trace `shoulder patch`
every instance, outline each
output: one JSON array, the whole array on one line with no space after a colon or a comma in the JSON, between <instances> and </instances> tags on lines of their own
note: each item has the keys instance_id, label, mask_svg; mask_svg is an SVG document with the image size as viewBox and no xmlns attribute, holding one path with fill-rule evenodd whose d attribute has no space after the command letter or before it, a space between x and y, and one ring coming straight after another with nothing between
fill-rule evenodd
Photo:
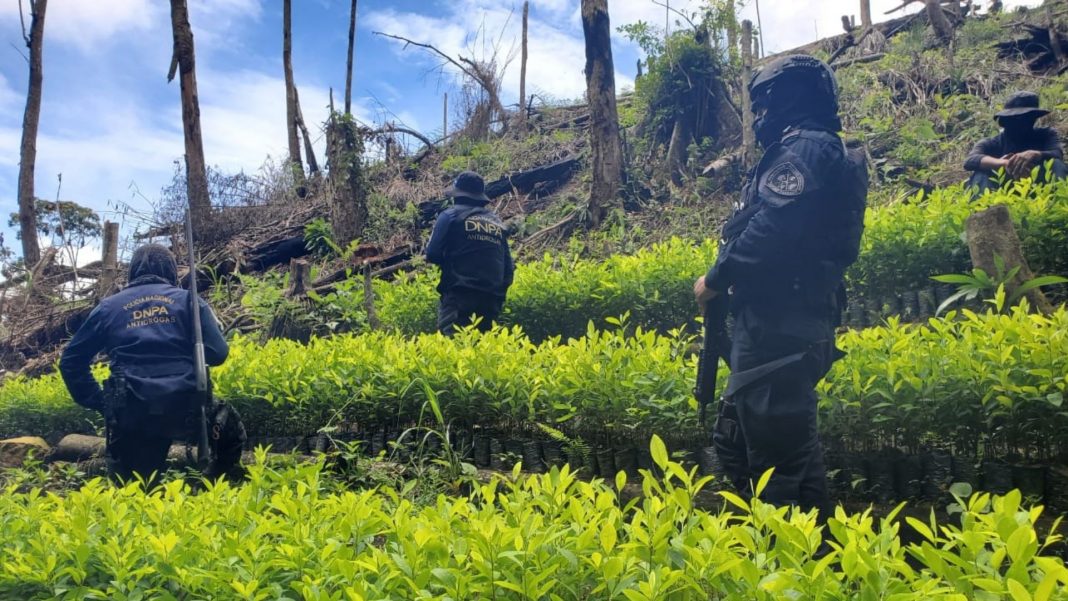
<instances>
[{"instance_id":1,"label":"shoulder patch","mask_svg":"<svg viewBox=\"0 0 1068 601\"><path fill-rule=\"evenodd\" d=\"M805 187L805 178L801 171L792 162L784 162L774 167L770 170L765 178L765 185L773 192L782 196L792 197L801 195L804 191Z\"/></svg>"}]
</instances>

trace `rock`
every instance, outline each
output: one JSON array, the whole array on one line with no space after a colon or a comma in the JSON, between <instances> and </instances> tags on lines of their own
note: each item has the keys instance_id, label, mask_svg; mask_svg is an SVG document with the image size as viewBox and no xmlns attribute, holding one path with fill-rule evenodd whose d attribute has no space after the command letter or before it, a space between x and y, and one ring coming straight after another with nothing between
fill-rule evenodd
<instances>
[{"instance_id":1,"label":"rock","mask_svg":"<svg viewBox=\"0 0 1068 601\"><path fill-rule=\"evenodd\" d=\"M51 449L45 440L39 437L20 437L0 441L0 467L9 468L21 467L32 451L35 458L44 459L49 453Z\"/></svg>"}]
</instances>

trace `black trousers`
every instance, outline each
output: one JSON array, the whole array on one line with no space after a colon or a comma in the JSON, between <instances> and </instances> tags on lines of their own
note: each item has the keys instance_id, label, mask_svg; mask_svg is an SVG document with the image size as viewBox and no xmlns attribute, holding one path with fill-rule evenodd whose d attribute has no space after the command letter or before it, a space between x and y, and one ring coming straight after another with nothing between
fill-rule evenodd
<instances>
[{"instance_id":1,"label":"black trousers","mask_svg":"<svg viewBox=\"0 0 1068 601\"><path fill-rule=\"evenodd\" d=\"M109 422L106 451L109 475L112 479L124 482L139 478L151 486L159 482L159 477L167 468L167 453L174 441L196 443L199 415L195 412L173 408L160 412L150 412L141 402L131 402ZM232 407L224 403L215 403L208 416L209 443L215 458L202 475L211 478L225 476L240 477L240 458L247 436L239 415Z\"/></svg>"},{"instance_id":2,"label":"black trousers","mask_svg":"<svg viewBox=\"0 0 1068 601\"><path fill-rule=\"evenodd\" d=\"M976 198L985 192L997 190L999 186L993 171L985 170L981 170L973 172L966 183L966 187L974 189L973 197ZM1068 166L1061 160L1054 159L1049 174L1046 173L1046 168L1044 162L1039 168L1039 172L1038 181L1045 182L1052 179L1068 179Z\"/></svg>"},{"instance_id":3,"label":"black trousers","mask_svg":"<svg viewBox=\"0 0 1068 601\"><path fill-rule=\"evenodd\" d=\"M773 475L760 497L765 501L778 505L795 505L805 509L819 508L824 516L829 505L823 452L818 433L816 384L828 371L835 355L832 320L811 311L777 313L743 310L736 315L731 354L732 375L713 430L713 444L727 477L743 495L753 495L752 487L768 469L774 468Z\"/></svg>"},{"instance_id":4,"label":"black trousers","mask_svg":"<svg viewBox=\"0 0 1068 601\"><path fill-rule=\"evenodd\" d=\"M490 330L493 321L497 319L503 307L503 299L497 296L473 291L462 290L447 292L441 295L438 312L438 330L443 334L450 337L455 334L458 328L469 326L474 322L476 317L481 318L476 328L483 332Z\"/></svg>"}]
</instances>

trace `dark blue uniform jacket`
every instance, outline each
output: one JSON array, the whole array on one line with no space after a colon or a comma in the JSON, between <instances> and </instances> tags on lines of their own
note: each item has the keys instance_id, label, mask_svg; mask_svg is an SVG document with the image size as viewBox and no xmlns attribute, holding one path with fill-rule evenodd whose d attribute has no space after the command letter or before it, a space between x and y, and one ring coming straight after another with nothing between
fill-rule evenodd
<instances>
[{"instance_id":1,"label":"dark blue uniform jacket","mask_svg":"<svg viewBox=\"0 0 1068 601\"><path fill-rule=\"evenodd\" d=\"M714 265L706 276L706 286L723 293L733 286L735 301L765 306L797 306L826 303L839 288L846 268L856 260L862 232L867 190L867 169L863 158L848 151L838 136L828 130L800 127L787 132L782 141L768 148L744 191L742 204L724 228L724 244Z\"/></svg>"},{"instance_id":2,"label":"dark blue uniform jacket","mask_svg":"<svg viewBox=\"0 0 1068 601\"><path fill-rule=\"evenodd\" d=\"M89 371L91 363L98 352L104 351L108 354L113 372L119 371L125 376L129 392L142 402L156 402L175 398L195 391L195 377L193 361L192 316L190 312L190 293L155 276L143 276L123 290L105 299L94 309L63 352L60 363L60 371L69 391L77 403L88 408L99 410L103 408L103 392ZM225 361L229 348L206 301L199 299L206 362L210 365L218 365Z\"/></svg>"},{"instance_id":3,"label":"dark blue uniform jacket","mask_svg":"<svg viewBox=\"0 0 1068 601\"><path fill-rule=\"evenodd\" d=\"M482 204L470 204L464 199L458 199L456 204L442 212L436 222L426 249L427 261L441 266L442 274L437 290L442 294L455 291L483 293L503 299L514 277L514 264L510 253L505 226L496 214Z\"/></svg>"}]
</instances>

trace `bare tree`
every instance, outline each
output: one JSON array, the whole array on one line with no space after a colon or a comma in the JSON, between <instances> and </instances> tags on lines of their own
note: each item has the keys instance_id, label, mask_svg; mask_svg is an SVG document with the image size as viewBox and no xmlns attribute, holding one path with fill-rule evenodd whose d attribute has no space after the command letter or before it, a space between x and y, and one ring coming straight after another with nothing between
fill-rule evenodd
<instances>
[{"instance_id":1,"label":"bare tree","mask_svg":"<svg viewBox=\"0 0 1068 601\"><path fill-rule=\"evenodd\" d=\"M482 95L473 102L466 126L468 137L479 138L487 136L491 123L500 123L505 130L507 123L504 107L500 99L501 83L506 70L514 56L514 51L502 55L501 41L506 31L506 25L502 30L500 37L490 43L489 55L481 58L476 57L474 49L469 49L470 56L451 57L433 45L419 42L404 37L376 31L374 34L404 42L406 47L410 45L425 49L443 60L442 67L446 64L450 64L466 77L465 94L477 89ZM480 36L485 41L485 30L480 30ZM482 43L484 52L486 44Z\"/></svg>"},{"instance_id":2,"label":"bare tree","mask_svg":"<svg viewBox=\"0 0 1068 601\"><path fill-rule=\"evenodd\" d=\"M348 43L346 81L345 96L344 100L345 104L345 115L351 115L351 99L353 72L353 65L354 45L357 16L357 8L358 0L352 0L350 17Z\"/></svg>"},{"instance_id":3,"label":"bare tree","mask_svg":"<svg viewBox=\"0 0 1068 601\"><path fill-rule=\"evenodd\" d=\"M42 97L43 71L43 39L47 0L30 0L31 27L28 36L23 22L23 38L30 50L29 65L29 81L20 151L20 164L18 184L19 223L24 262L28 271L41 260L37 236L37 221L35 208L34 185L36 154L36 146ZM20 18L22 15L22 4L20 0L19 4Z\"/></svg>"},{"instance_id":4,"label":"bare tree","mask_svg":"<svg viewBox=\"0 0 1068 601\"><path fill-rule=\"evenodd\" d=\"M611 28L606 0L582 0L581 5L582 22L585 40L587 96L591 116L590 135L593 178L589 203L590 225L595 227L601 223L609 205L614 204L622 182L623 164L615 90L614 71L611 44Z\"/></svg>"},{"instance_id":5,"label":"bare tree","mask_svg":"<svg viewBox=\"0 0 1068 601\"><path fill-rule=\"evenodd\" d=\"M526 78L528 55L528 28L529 0L525 0L523 5L522 26L521 51L521 61L519 91L519 126L521 131L525 129L527 116L526 83Z\"/></svg>"},{"instance_id":6,"label":"bare tree","mask_svg":"<svg viewBox=\"0 0 1068 601\"><path fill-rule=\"evenodd\" d=\"M742 111L743 165L746 169L751 166L756 156L756 150L755 133L753 127L753 114L751 110L751 102L749 84L751 78L754 50L754 40L751 21L745 19L742 24L741 44L742 68L740 85L742 100L741 113Z\"/></svg>"},{"instance_id":7,"label":"bare tree","mask_svg":"<svg viewBox=\"0 0 1068 601\"><path fill-rule=\"evenodd\" d=\"M283 0L283 63L286 91L286 113L288 148L295 184L299 187L303 185L304 179L303 164L301 158L300 138L298 133L299 111L297 101L297 94L294 79L292 65L291 0Z\"/></svg>"},{"instance_id":8,"label":"bare tree","mask_svg":"<svg viewBox=\"0 0 1068 601\"><path fill-rule=\"evenodd\" d=\"M188 199L193 225L202 230L209 222L211 215L211 209L201 129L199 105L195 68L195 51L193 34L189 20L187 0L170 0L174 46L171 64L168 75L168 82L172 81L176 73L180 73L180 83Z\"/></svg>"}]
</instances>

